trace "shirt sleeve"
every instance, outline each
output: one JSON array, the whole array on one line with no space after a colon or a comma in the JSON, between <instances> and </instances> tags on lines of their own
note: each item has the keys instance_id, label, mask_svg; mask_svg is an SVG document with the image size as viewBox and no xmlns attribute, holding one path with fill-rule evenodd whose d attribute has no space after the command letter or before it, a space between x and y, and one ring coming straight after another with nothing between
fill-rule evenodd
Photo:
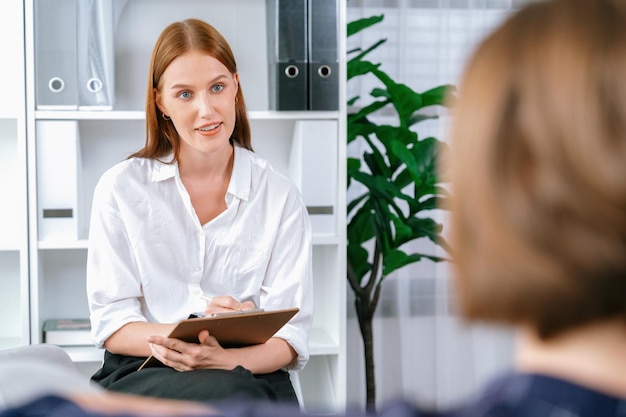
<instances>
[{"instance_id":1,"label":"shirt sleeve","mask_svg":"<svg viewBox=\"0 0 626 417\"><path fill-rule=\"evenodd\" d=\"M101 178L95 189L91 217L87 261L86 284L92 329L91 333L97 347L102 347L107 338L124 325L130 322L147 321L141 311L140 298L142 294L137 267L115 193L115 177L111 171Z\"/></svg>"},{"instance_id":2,"label":"shirt sleeve","mask_svg":"<svg viewBox=\"0 0 626 417\"><path fill-rule=\"evenodd\" d=\"M301 310L283 327L273 336L286 340L298 354L297 361L288 368L298 370L303 369L309 358L308 341L308 334L312 323L314 306L313 291L311 230L310 221L306 208L298 191L294 186L290 192L283 208L283 212L260 297L261 305L267 309L271 309L297 306Z\"/></svg>"}]
</instances>

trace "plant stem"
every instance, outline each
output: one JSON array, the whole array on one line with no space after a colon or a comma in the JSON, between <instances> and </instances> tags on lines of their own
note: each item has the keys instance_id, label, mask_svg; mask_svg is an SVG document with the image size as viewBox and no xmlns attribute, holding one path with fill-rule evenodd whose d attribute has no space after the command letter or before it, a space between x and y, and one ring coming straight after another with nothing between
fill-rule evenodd
<instances>
[{"instance_id":1,"label":"plant stem","mask_svg":"<svg viewBox=\"0 0 626 417\"><path fill-rule=\"evenodd\" d=\"M355 305L357 310L360 329L363 341L366 379L366 410L375 414L376 408L376 388L375 375L374 356L372 316L370 309L369 303L361 298L355 301Z\"/></svg>"},{"instance_id":2,"label":"plant stem","mask_svg":"<svg viewBox=\"0 0 626 417\"><path fill-rule=\"evenodd\" d=\"M382 256L378 243L374 250L374 260L369 279L366 285L362 286L357 283L353 274L353 269L348 261L348 279L355 293L355 306L363 343L366 379L366 410L375 414L376 408L376 387L375 372L374 349L373 324L374 314L376 310L380 295L382 281L384 277L380 275L380 260Z\"/></svg>"}]
</instances>

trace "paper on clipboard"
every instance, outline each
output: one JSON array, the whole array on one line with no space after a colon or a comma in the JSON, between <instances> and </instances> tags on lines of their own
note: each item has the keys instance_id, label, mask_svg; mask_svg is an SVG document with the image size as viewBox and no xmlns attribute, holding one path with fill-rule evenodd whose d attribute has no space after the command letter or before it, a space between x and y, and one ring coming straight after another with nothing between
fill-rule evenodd
<instances>
[{"instance_id":1,"label":"paper on clipboard","mask_svg":"<svg viewBox=\"0 0 626 417\"><path fill-rule=\"evenodd\" d=\"M223 347L239 347L264 343L289 321L299 310L298 307L278 310L268 310L245 313L240 312L209 317L193 318L180 321L168 336L190 343L198 343L198 333L202 330L208 330L210 335L216 338ZM148 367L157 366L161 363L151 355L144 362L138 370Z\"/></svg>"}]
</instances>

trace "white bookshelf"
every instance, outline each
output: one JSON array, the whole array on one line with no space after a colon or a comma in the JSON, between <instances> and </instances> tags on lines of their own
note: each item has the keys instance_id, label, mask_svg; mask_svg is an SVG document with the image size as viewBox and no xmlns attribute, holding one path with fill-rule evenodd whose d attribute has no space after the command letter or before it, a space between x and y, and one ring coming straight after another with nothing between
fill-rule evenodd
<instances>
[{"instance_id":1,"label":"white bookshelf","mask_svg":"<svg viewBox=\"0 0 626 417\"><path fill-rule=\"evenodd\" d=\"M3 91L0 95L0 194L2 198L0 209L0 315L4 318L0 333L0 349L17 347L29 343L28 259L27 214L26 127L23 24L23 2L13 1L2 5L0 16L0 53L5 64L0 69L0 76L3 81Z\"/></svg>"},{"instance_id":2,"label":"white bookshelf","mask_svg":"<svg viewBox=\"0 0 626 417\"><path fill-rule=\"evenodd\" d=\"M345 330L346 326L345 235L345 114L345 0L340 0L339 26L340 88L338 111L300 111L282 112L269 110L267 62L265 0L202 1L198 0L111 0L125 5L119 19L115 36L116 74L116 97L113 111L52 111L35 109L35 86L34 0L25 0L25 11L27 108L26 123L28 131L27 154L23 159L28 162L28 200L28 216L29 232L27 245L30 256L30 274L20 273L19 281L29 289L30 343L40 343L42 325L46 319L88 317L88 311L85 289L85 268L87 251L88 219L95 184L105 170L144 145L144 112L145 82L152 46L161 30L169 23L191 17L203 19L217 27L229 41L237 58L241 83L248 108L252 131L252 144L256 152L267 159L278 169L289 175L293 165L291 150L298 121L329 121L337 123L333 152L337 155L337 174L336 222L334 231L313 232L313 247L315 306L314 324L310 336L311 361L299 374L297 384L302 390L302 401L307 410L329 414L344 407L346 400ZM77 121L79 131L81 158L79 201L81 232L76 239L41 240L38 233L37 174L37 158L47 158L37 154L36 127L38 121L68 121ZM91 347L73 347L67 349L74 361L83 365L97 365L102 359L102 351ZM0 245L0 258L4 253Z\"/></svg>"}]
</instances>

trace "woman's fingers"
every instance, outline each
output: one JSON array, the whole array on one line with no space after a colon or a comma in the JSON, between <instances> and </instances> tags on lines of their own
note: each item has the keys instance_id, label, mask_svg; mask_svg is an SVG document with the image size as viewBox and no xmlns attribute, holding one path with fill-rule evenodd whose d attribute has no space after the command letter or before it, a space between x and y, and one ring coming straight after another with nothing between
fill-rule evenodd
<instances>
[{"instance_id":1,"label":"woman's fingers","mask_svg":"<svg viewBox=\"0 0 626 417\"><path fill-rule=\"evenodd\" d=\"M242 302L231 296L224 295L220 295L212 298L210 303L206 306L205 313L206 315L231 311L246 311L251 310L257 308L252 300L247 300Z\"/></svg>"}]
</instances>

